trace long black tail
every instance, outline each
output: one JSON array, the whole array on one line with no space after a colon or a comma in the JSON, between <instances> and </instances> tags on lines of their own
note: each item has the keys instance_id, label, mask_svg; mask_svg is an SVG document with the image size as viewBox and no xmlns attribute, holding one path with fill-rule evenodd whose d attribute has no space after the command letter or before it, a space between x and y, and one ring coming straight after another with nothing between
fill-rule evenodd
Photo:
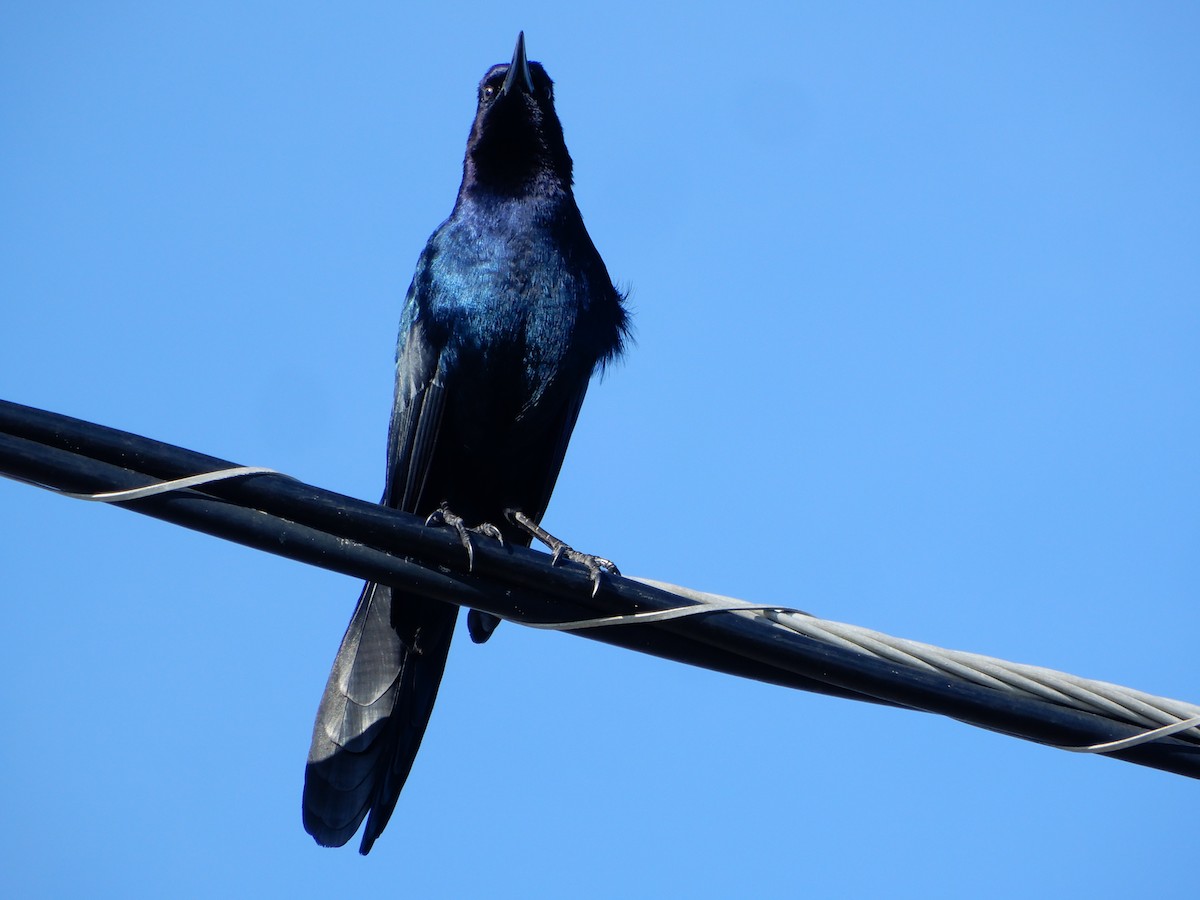
<instances>
[{"instance_id":1,"label":"long black tail","mask_svg":"<svg viewBox=\"0 0 1200 900\"><path fill-rule=\"evenodd\" d=\"M317 713L306 771L303 798L303 819L306 830L322 846L343 846L369 813L359 852L366 855L387 824L411 768L433 708L446 661L457 614L456 606L404 595L394 604L391 587L367 582L337 654Z\"/></svg>"}]
</instances>

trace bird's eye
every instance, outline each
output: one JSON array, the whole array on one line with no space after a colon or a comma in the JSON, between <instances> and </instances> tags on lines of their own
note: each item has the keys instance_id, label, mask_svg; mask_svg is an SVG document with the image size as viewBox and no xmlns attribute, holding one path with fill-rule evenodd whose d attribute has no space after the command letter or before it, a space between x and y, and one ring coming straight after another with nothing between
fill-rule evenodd
<instances>
[{"instance_id":1,"label":"bird's eye","mask_svg":"<svg viewBox=\"0 0 1200 900\"><path fill-rule=\"evenodd\" d=\"M493 85L484 85L481 90L481 100L489 101L494 99L499 90Z\"/></svg>"}]
</instances>

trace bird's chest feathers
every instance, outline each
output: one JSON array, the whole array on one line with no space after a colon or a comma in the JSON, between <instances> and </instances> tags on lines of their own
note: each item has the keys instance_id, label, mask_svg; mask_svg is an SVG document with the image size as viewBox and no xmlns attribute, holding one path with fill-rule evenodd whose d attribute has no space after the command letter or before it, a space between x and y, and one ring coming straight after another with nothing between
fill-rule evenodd
<instances>
[{"instance_id":1,"label":"bird's chest feathers","mask_svg":"<svg viewBox=\"0 0 1200 900\"><path fill-rule=\"evenodd\" d=\"M493 375L512 375L519 369L524 379L536 381L552 378L566 356L577 319L586 302L585 286L569 272L565 259L553 242L505 232L480 236L468 244L470 252L451 254L452 266L444 257L437 262L429 312L435 327L444 337L447 348L459 364L473 368L482 367Z\"/></svg>"}]
</instances>

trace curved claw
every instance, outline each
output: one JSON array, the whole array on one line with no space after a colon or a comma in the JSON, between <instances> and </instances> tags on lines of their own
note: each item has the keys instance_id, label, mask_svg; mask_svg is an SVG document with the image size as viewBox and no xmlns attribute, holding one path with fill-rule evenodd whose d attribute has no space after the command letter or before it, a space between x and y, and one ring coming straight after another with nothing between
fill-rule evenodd
<instances>
[{"instance_id":1,"label":"curved claw","mask_svg":"<svg viewBox=\"0 0 1200 900\"><path fill-rule=\"evenodd\" d=\"M619 577L620 573L616 565L609 559L577 551L560 539L552 535L522 512L518 510L507 510L506 515L512 522L543 543L552 551L551 565L558 565L564 557L569 560L580 564L587 568L593 585L592 597L597 595L601 585L601 577L604 571Z\"/></svg>"},{"instance_id":2,"label":"curved claw","mask_svg":"<svg viewBox=\"0 0 1200 900\"><path fill-rule=\"evenodd\" d=\"M454 528L459 537L460 541L466 550L468 558L468 572L472 572L474 565L474 547L471 537L472 533L480 534L494 539L504 544L503 534L498 527L490 523L484 522L472 527L467 526L464 519L451 511L446 505L442 505L428 516L425 523L427 527L450 527Z\"/></svg>"},{"instance_id":3,"label":"curved claw","mask_svg":"<svg viewBox=\"0 0 1200 900\"><path fill-rule=\"evenodd\" d=\"M602 576L605 570L609 571L611 574L619 576L619 571L611 561L601 557L577 551L564 544L561 549L561 554L571 560L582 565L587 568L593 585L592 594L593 599L597 595L601 586Z\"/></svg>"},{"instance_id":4,"label":"curved claw","mask_svg":"<svg viewBox=\"0 0 1200 900\"><path fill-rule=\"evenodd\" d=\"M484 522L469 530L474 532L496 540L502 545L504 544L504 536L500 529L496 526L488 522Z\"/></svg>"},{"instance_id":5,"label":"curved claw","mask_svg":"<svg viewBox=\"0 0 1200 900\"><path fill-rule=\"evenodd\" d=\"M426 520L426 526L433 527L450 527L454 528L467 553L468 561L468 572L472 572L474 565L474 547L471 540L470 531L462 517L455 514L443 505L433 512Z\"/></svg>"}]
</instances>

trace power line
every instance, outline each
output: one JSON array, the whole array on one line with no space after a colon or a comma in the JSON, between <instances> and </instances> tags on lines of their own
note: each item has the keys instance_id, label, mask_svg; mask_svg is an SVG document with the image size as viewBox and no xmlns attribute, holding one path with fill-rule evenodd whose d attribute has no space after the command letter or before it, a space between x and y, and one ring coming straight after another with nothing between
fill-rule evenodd
<instances>
[{"instance_id":1,"label":"power line","mask_svg":"<svg viewBox=\"0 0 1200 900\"><path fill-rule=\"evenodd\" d=\"M1046 670L905 641L860 628L819 620L783 607L765 610L728 598L606 574L595 597L587 570L575 564L552 566L547 554L477 538L472 570L455 532L426 526L414 516L318 488L281 474L257 469L252 473L121 501L120 506L262 550L357 577L391 584L422 596L486 611L516 622L542 625L626 616L617 628L590 624L577 634L662 657L783 686L941 714L984 728L1067 749L1098 749L1096 745L1142 737L1147 730L1200 714L1200 707ZM0 400L0 474L61 492L92 493L122 490L234 468L236 464L162 442ZM1107 756L1200 778L1200 728L1192 727L1173 735L1109 749ZM648 622L647 612L669 616Z\"/></svg>"}]
</instances>

